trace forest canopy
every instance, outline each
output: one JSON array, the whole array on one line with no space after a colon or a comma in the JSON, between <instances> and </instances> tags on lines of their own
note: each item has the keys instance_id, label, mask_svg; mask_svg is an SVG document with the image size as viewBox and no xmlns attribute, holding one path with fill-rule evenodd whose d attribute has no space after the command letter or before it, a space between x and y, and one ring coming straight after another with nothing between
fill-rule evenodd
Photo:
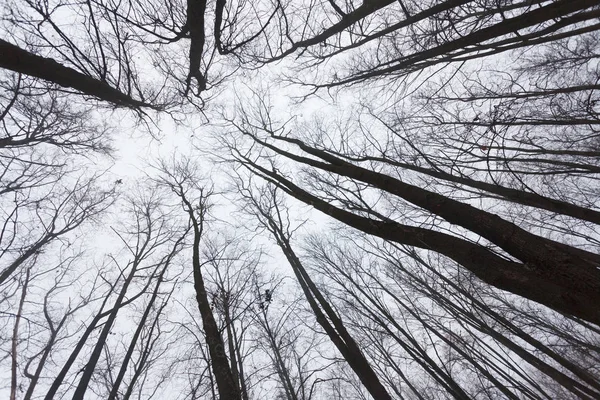
<instances>
[{"instance_id":1,"label":"forest canopy","mask_svg":"<svg viewBox=\"0 0 600 400\"><path fill-rule=\"evenodd\" d=\"M214 0L161 1L153 0L8 0L0 6L0 377L0 396L11 399L191 399L224 400L417 399L600 399L600 101L600 6L593 0L322 0Z\"/></svg>"}]
</instances>

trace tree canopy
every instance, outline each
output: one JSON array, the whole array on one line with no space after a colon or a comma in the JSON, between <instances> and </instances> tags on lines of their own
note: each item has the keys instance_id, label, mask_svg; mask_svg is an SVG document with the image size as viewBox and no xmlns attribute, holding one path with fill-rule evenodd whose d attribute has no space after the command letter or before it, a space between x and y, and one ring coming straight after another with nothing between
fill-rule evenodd
<instances>
[{"instance_id":1,"label":"tree canopy","mask_svg":"<svg viewBox=\"0 0 600 400\"><path fill-rule=\"evenodd\" d=\"M136 0L9 0L0 7L0 351L1 392L11 399L257 399L263 397L289 400L348 399L600 399L600 135L600 6L593 0L343 0L176 1ZM125 167L123 161L131 153L145 154Z\"/></svg>"}]
</instances>

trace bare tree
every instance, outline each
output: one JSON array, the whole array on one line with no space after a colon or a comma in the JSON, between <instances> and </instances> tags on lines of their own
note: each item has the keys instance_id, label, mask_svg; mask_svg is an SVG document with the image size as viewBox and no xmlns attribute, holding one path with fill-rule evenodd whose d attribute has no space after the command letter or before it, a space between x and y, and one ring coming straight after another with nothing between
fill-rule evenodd
<instances>
[{"instance_id":1,"label":"bare tree","mask_svg":"<svg viewBox=\"0 0 600 400\"><path fill-rule=\"evenodd\" d=\"M290 264L294 273L319 324L325 331L330 339L348 363L372 396L376 399L391 399L386 389L382 384L356 342L347 330L338 314L322 294L306 271L304 267L291 246L291 238L293 230L290 225L285 206L281 204L281 200L274 187L265 187L258 195L254 193L252 187L244 186L241 182L237 189L248 202L250 207L249 211L254 213L264 228L271 233Z\"/></svg>"},{"instance_id":2,"label":"bare tree","mask_svg":"<svg viewBox=\"0 0 600 400\"><path fill-rule=\"evenodd\" d=\"M81 153L93 152L103 155L110 153L108 130L100 125L96 125L89 109L72 107L64 96L34 88L30 79L23 78L19 75L4 81L0 88L0 104L2 104L0 136L0 202L2 206L0 240L2 247L0 254L3 266L0 275L0 283L6 282L25 262L41 252L52 243L65 239L86 222L93 220L112 204L116 193L115 188L107 189L100 181L101 174L81 174L75 164L83 164L86 160L80 157Z\"/></svg>"},{"instance_id":3,"label":"bare tree","mask_svg":"<svg viewBox=\"0 0 600 400\"><path fill-rule=\"evenodd\" d=\"M17 376L18 341L19 335L19 323L20 325L23 310L23 306L27 293L27 287L29 283L30 275L30 269L27 269L25 273L24 281L22 285L20 300L14 324L11 351L11 384L10 399L15 400L16 396L18 379Z\"/></svg>"},{"instance_id":4,"label":"bare tree","mask_svg":"<svg viewBox=\"0 0 600 400\"><path fill-rule=\"evenodd\" d=\"M170 263L175 254L180 250L183 238L187 232L184 230L183 235L173 228L174 223L169 218L169 214L164 214L154 194L152 192L145 194L139 202L131 201L131 211L132 217L131 228L126 228L125 234L133 237L131 242L119 234L123 238L125 246L129 250L131 259L122 267L115 258L111 257L123 277L122 285L112 306L112 310L104 323L89 359L86 363L76 389L73 395L73 399L83 399L85 393L104 349L109 335L128 292L134 281L141 271L150 269L149 284L153 280L157 280L159 286ZM167 253L156 261L152 261L151 255L162 246L172 244ZM122 379L123 369L117 376L113 387L116 393ZM123 362L123 368L127 368L131 354L127 353ZM140 324L144 325L144 318Z\"/></svg>"},{"instance_id":5,"label":"bare tree","mask_svg":"<svg viewBox=\"0 0 600 400\"><path fill-rule=\"evenodd\" d=\"M7 373L5 388L11 400L56 397L125 399L159 397L249 400L266 397L289 400L478 398L539 399L600 397L600 277L599 104L600 7L592 0L392 0L298 2L262 1L50 0L7 1L0 9L0 361ZM200 150L225 167L235 186L225 195L200 172L205 164L177 155L147 172L147 185L134 189L100 171L97 161L110 154L115 108L131 111L144 123L159 125L146 112L169 114L176 123L194 119L197 110L212 127ZM100 215L121 220L111 225L110 254L94 249L103 233ZM255 86L270 86L278 100L300 95L298 102L277 111ZM239 207L224 219L218 219L215 204ZM106 212L126 190L129 197L113 215ZM293 280L280 278L282 255ZM207 103L222 97L217 118ZM280 253L261 246L269 237ZM315 236L311 220L324 232ZM283 300L283 287L294 294ZM319 94L330 93L333 105Z\"/></svg>"},{"instance_id":6,"label":"bare tree","mask_svg":"<svg viewBox=\"0 0 600 400\"><path fill-rule=\"evenodd\" d=\"M345 314L353 317L355 328L363 332L363 340L383 343L375 347L388 366L396 364L402 358L386 340L397 338L403 349L411 355L409 359L431 373L437 370L463 386L473 396L472 381L481 380L481 388L487 388L489 397L498 392L504 398L545 398L554 384L565 388L563 396L569 398L593 398L597 396L597 378L585 371L591 366L580 358L566 357L552 345L559 339L559 334L530 328L528 324L511 318L511 311L488 297L492 291L495 297L501 296L460 273L457 277L452 267L436 261L423 259L420 251L356 234L343 234L340 229L336 238L311 237L305 248L308 259L314 263L315 272L327 277L323 285L335 290L335 298L345 306ZM399 374L415 394L421 391L400 368L393 368L393 375ZM420 346L432 347L440 360L428 359L427 353L416 352ZM523 307L508 296L504 301L514 309ZM518 366L515 356L530 365L529 369ZM421 330L430 339L419 345ZM544 385L537 382L535 376L545 376ZM478 378L474 380L467 377L471 370ZM588 337L588 344L593 343L593 339ZM411 327L409 332L403 326Z\"/></svg>"},{"instance_id":7,"label":"bare tree","mask_svg":"<svg viewBox=\"0 0 600 400\"><path fill-rule=\"evenodd\" d=\"M319 394L328 381L326 374L335 365L339 363L336 359L322 366L321 359L327 351L328 343L315 328L311 310L304 308L301 296L296 296L291 285L287 284L283 278L272 278L265 280L256 275L255 280L256 303L253 311L258 332L254 338L255 346L260 348L269 359L268 372L274 376L280 389L280 398L287 400L308 400L319 398Z\"/></svg>"},{"instance_id":8,"label":"bare tree","mask_svg":"<svg viewBox=\"0 0 600 400\"><path fill-rule=\"evenodd\" d=\"M83 253L76 253L71 256L65 256L57 266L47 271L40 271L35 278L44 278L54 271L55 275L53 285L45 292L41 305L46 326L42 332L48 339L41 344L39 351L28 358L22 372L29 380L29 384L23 399L31 399L36 388L43 378L43 374L55 355L62 343L67 342L74 333L67 330L71 319L80 315L79 311L84 311L100 297L99 289L101 285L97 276L91 283L87 292L79 294L79 299L70 301L66 308L62 310L56 306L57 298L60 298L61 293L67 292L72 285L82 278L82 273L73 277L69 276L77 263L81 261Z\"/></svg>"},{"instance_id":9,"label":"bare tree","mask_svg":"<svg viewBox=\"0 0 600 400\"><path fill-rule=\"evenodd\" d=\"M205 241L202 252L203 259L208 260L205 264L207 280L212 288L207 288L213 310L227 344L227 351L233 378L239 388L243 400L248 400L252 386L251 377L252 371L247 371L247 361L252 355L252 346L245 345L249 340L253 340L249 332L252 322L250 313L255 301L251 278L256 274L260 260L260 252L252 250L242 238L226 231L217 231L215 234L214 229Z\"/></svg>"},{"instance_id":10,"label":"bare tree","mask_svg":"<svg viewBox=\"0 0 600 400\"><path fill-rule=\"evenodd\" d=\"M213 190L208 187L203 187L199 181L198 173L192 161L187 159L170 166L164 163L161 169L162 176L158 179L160 183L171 190L181 203L183 210L189 218L193 233L192 262L194 282L197 303L202 319L203 328L209 352L211 365L220 399L241 399L240 389L236 381L225 349L225 344L212 310L203 272L203 268L211 259L203 262L201 256L201 244L210 208L210 198Z\"/></svg>"},{"instance_id":11,"label":"bare tree","mask_svg":"<svg viewBox=\"0 0 600 400\"><path fill-rule=\"evenodd\" d=\"M275 125L268 115L268 107L262 102L254 119L246 113L240 123L232 121L235 129L268 152L312 168L311 178L316 189L324 189L327 194L322 197L303 188L282 174L272 165L266 164L230 145L233 159L274 184L288 194L330 216L355 228L385 239L438 252L454 260L487 283L531 299L567 314L598 323L597 310L589 306L589 299L597 295L599 258L597 254L531 233L508 220L455 199L401 180L392 173L379 172L356 164L331 152L284 133L285 127ZM499 249L495 251L469 240L435 230L398 223L370 206L361 193L370 187L402 200L446 221L450 225L472 232ZM343 183L345 179L355 189L347 189ZM334 205L333 201L340 201L340 206ZM303 153L297 155L296 149Z\"/></svg>"},{"instance_id":12,"label":"bare tree","mask_svg":"<svg viewBox=\"0 0 600 400\"><path fill-rule=\"evenodd\" d=\"M262 34L267 26L274 23L279 4L272 9L268 3L255 5L245 1L233 3L222 0L213 5L204 0L193 0L182 2L91 0L76 4L59 0L51 2L9 2L4 9L3 25L6 31L0 41L0 67L57 85L59 90L75 92L92 97L117 107L125 107L143 114L145 109L170 110L189 101L203 107L206 91L216 86L239 67L235 57L222 58L227 55L235 55L238 50L251 43ZM70 20L69 28L64 27L61 22L66 14Z\"/></svg>"}]
</instances>

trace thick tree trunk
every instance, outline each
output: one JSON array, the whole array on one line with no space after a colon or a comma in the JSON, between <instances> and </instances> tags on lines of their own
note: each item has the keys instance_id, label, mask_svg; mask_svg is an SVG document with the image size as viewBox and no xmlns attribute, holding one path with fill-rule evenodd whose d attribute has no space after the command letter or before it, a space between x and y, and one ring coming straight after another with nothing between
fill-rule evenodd
<instances>
[{"instance_id":1,"label":"thick tree trunk","mask_svg":"<svg viewBox=\"0 0 600 400\"><path fill-rule=\"evenodd\" d=\"M217 385L220 400L241 400L241 396L237 384L234 380L225 349L224 341L221 336L213 314L209 304L204 282L201 272L201 267L199 259L199 240L194 245L193 257L194 279L194 285L196 293L196 298L199 310L202 318L203 326L211 360L211 364Z\"/></svg>"},{"instance_id":2,"label":"thick tree trunk","mask_svg":"<svg viewBox=\"0 0 600 400\"><path fill-rule=\"evenodd\" d=\"M431 250L447 256L472 272L483 281L496 287L519 295L545 305L559 312L574 316L600 325L600 309L595 305L600 303L600 285L595 277L598 273L591 268L571 268L572 263L562 265L543 253L548 250L561 251L546 245L541 248L542 257L559 269L556 274L549 274L544 271L548 266L514 262L500 256L487 248L460 238L443 233L422 228L404 225L389 220L381 221L360 216L334 206L302 189L287 179L244 158L245 165L257 172L297 199L356 229L394 242ZM518 241L512 245L520 248L523 252L535 254L540 248L531 243ZM485 217L485 230L491 229L491 224L502 221L499 217L491 215ZM503 230L499 235L507 241L514 240L510 232ZM441 206L447 206L451 199L443 198ZM428 207L436 206L435 199ZM543 243L553 242L540 238ZM579 275L580 270L584 271L584 275Z\"/></svg>"},{"instance_id":3,"label":"thick tree trunk","mask_svg":"<svg viewBox=\"0 0 600 400\"><path fill-rule=\"evenodd\" d=\"M0 68L4 68L16 72L35 77L54 83L66 88L72 88L87 95L92 96L116 105L135 109L144 107L157 108L157 107L141 101L133 99L130 95L123 93L109 85L105 82L83 74L69 67L63 65L50 58L43 57L29 52L1 39L0 40Z\"/></svg>"}]
</instances>

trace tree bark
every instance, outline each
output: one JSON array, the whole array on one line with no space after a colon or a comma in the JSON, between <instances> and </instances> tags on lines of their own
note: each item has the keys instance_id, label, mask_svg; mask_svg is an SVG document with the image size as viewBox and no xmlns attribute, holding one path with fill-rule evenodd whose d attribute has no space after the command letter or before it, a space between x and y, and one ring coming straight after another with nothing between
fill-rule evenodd
<instances>
[{"instance_id":1,"label":"tree bark","mask_svg":"<svg viewBox=\"0 0 600 400\"><path fill-rule=\"evenodd\" d=\"M593 280L586 280L589 270L583 277L564 270L570 276L566 280L537 271L530 265L508 260L485 247L451 235L427 229L400 224L390 220L380 221L360 216L334 206L302 189L287 179L270 170L260 166L248 159L238 155L238 160L246 166L297 199L340 221L358 230L395 242L438 252L452 259L469 270L485 282L501 289L506 290L545 305L559 312L575 316L600 325L600 309L594 305L600 303L600 286ZM528 251L537 250L533 248Z\"/></svg>"},{"instance_id":2,"label":"tree bark","mask_svg":"<svg viewBox=\"0 0 600 400\"><path fill-rule=\"evenodd\" d=\"M157 106L134 99L129 95L122 92L112 87L105 82L83 74L69 67L63 65L50 58L43 57L29 52L1 39L0 40L0 68L4 68L16 72L35 77L51 82L66 88L72 88L82 93L108 102L116 106L126 107L134 109L145 108L149 108L160 109Z\"/></svg>"}]
</instances>

